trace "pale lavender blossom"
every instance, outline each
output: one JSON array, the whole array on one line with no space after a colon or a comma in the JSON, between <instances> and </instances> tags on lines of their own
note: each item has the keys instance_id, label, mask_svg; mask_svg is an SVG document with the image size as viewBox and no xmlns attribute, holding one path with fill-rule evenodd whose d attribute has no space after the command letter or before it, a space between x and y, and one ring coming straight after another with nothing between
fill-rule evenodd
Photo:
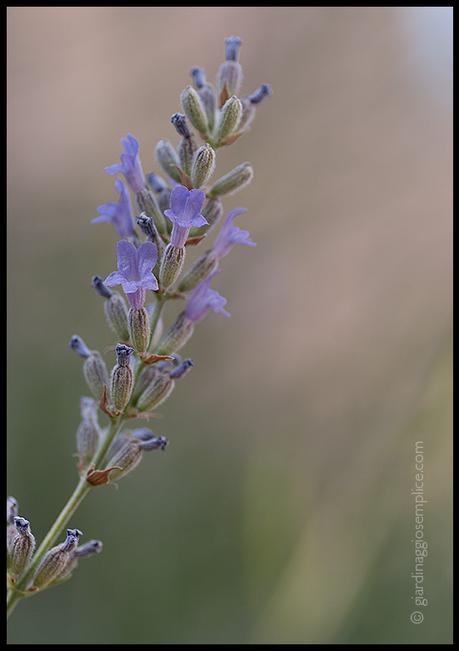
<instances>
[{"instance_id":1,"label":"pale lavender blossom","mask_svg":"<svg viewBox=\"0 0 459 651\"><path fill-rule=\"evenodd\" d=\"M190 295L185 310L185 315L191 322L196 323L203 319L207 314L211 310L229 317L230 313L225 310L223 306L227 303L227 299L220 295L217 291L210 289L210 284L213 276L211 276L199 284Z\"/></svg>"},{"instance_id":2,"label":"pale lavender blossom","mask_svg":"<svg viewBox=\"0 0 459 651\"><path fill-rule=\"evenodd\" d=\"M135 234L133 223L133 215L130 197L127 187L120 179L116 179L115 184L115 188L120 194L118 202L112 202L100 205L97 209L99 216L93 219L91 223L112 222L120 237L124 238L134 236Z\"/></svg>"},{"instance_id":3,"label":"pale lavender blossom","mask_svg":"<svg viewBox=\"0 0 459 651\"><path fill-rule=\"evenodd\" d=\"M138 249L132 243L125 240L122 240L117 243L117 259L118 271L112 272L104 281L106 285L110 286L121 285L130 303L135 309L139 309L144 306L146 295L146 290L149 289L154 291L158 290L158 282L152 272L157 260L157 247L151 242L147 241L142 243Z\"/></svg>"},{"instance_id":4,"label":"pale lavender blossom","mask_svg":"<svg viewBox=\"0 0 459 651\"><path fill-rule=\"evenodd\" d=\"M253 247L257 245L250 238L250 233L235 226L233 224L235 217L248 211L244 208L236 208L229 212L221 229L214 243L212 251L214 257L220 259L226 256L235 244Z\"/></svg>"},{"instance_id":5,"label":"pale lavender blossom","mask_svg":"<svg viewBox=\"0 0 459 651\"><path fill-rule=\"evenodd\" d=\"M146 184L143 170L139 155L139 145L137 140L131 133L125 138L120 141L124 147L124 151L119 158L121 162L104 168L108 174L114 175L120 173L124 175L127 182L135 194L144 189Z\"/></svg>"},{"instance_id":6,"label":"pale lavender blossom","mask_svg":"<svg viewBox=\"0 0 459 651\"><path fill-rule=\"evenodd\" d=\"M163 212L173 225L171 236L171 243L174 247L179 248L183 247L188 237L189 232L192 227L200 227L209 223L200 212L202 208L205 198L205 192L197 189L188 190L185 186L180 185L176 185L171 192L170 204L170 208Z\"/></svg>"}]
</instances>

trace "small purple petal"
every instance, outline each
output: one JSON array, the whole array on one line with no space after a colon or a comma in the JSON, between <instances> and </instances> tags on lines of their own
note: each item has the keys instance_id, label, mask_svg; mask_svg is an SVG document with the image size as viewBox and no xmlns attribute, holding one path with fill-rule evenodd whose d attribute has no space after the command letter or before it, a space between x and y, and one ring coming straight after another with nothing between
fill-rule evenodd
<instances>
[{"instance_id":1,"label":"small purple petal","mask_svg":"<svg viewBox=\"0 0 459 651\"><path fill-rule=\"evenodd\" d=\"M91 222L93 224L105 222L111 222L111 218L109 215L105 214L101 215L99 215L99 216L92 219Z\"/></svg>"},{"instance_id":2,"label":"small purple petal","mask_svg":"<svg viewBox=\"0 0 459 651\"><path fill-rule=\"evenodd\" d=\"M118 173L123 173L123 166L119 163L104 167L104 171L111 175L114 175Z\"/></svg>"},{"instance_id":3,"label":"small purple petal","mask_svg":"<svg viewBox=\"0 0 459 651\"><path fill-rule=\"evenodd\" d=\"M139 275L142 278L150 272L151 272L155 265L157 260L157 248L152 242L148 241L141 244L141 245L137 250L137 264Z\"/></svg>"},{"instance_id":4,"label":"small purple petal","mask_svg":"<svg viewBox=\"0 0 459 651\"><path fill-rule=\"evenodd\" d=\"M203 226L208 224L208 221L206 220L202 214L199 214L194 216L190 224L194 227L198 227Z\"/></svg>"},{"instance_id":5,"label":"small purple petal","mask_svg":"<svg viewBox=\"0 0 459 651\"><path fill-rule=\"evenodd\" d=\"M108 286L115 286L120 285L126 282L125 276L121 273L117 271L110 273L104 281L104 284Z\"/></svg>"},{"instance_id":6,"label":"small purple petal","mask_svg":"<svg viewBox=\"0 0 459 651\"><path fill-rule=\"evenodd\" d=\"M190 295L185 310L186 317L194 323L198 322L205 317L209 309L227 316L231 315L222 307L227 303L227 299L220 295L217 291L210 289L211 276L197 286Z\"/></svg>"},{"instance_id":7,"label":"small purple petal","mask_svg":"<svg viewBox=\"0 0 459 651\"><path fill-rule=\"evenodd\" d=\"M159 288L158 282L156 278L153 274L150 273L142 278L141 283L143 288L145 289L149 289L153 291L157 291Z\"/></svg>"},{"instance_id":8,"label":"small purple petal","mask_svg":"<svg viewBox=\"0 0 459 651\"><path fill-rule=\"evenodd\" d=\"M184 212L189 194L189 190L185 187L180 185L176 185L173 189L171 193L170 201L171 211L165 211L168 212L172 212L177 218Z\"/></svg>"},{"instance_id":9,"label":"small purple petal","mask_svg":"<svg viewBox=\"0 0 459 651\"><path fill-rule=\"evenodd\" d=\"M193 218L199 215L203 205L205 198L205 194L202 190L192 189L189 193L184 210L183 209L182 218L184 224L192 224Z\"/></svg>"},{"instance_id":10,"label":"small purple petal","mask_svg":"<svg viewBox=\"0 0 459 651\"><path fill-rule=\"evenodd\" d=\"M117 243L117 249L118 271L125 276L126 280L139 280L139 276L137 266L137 251L135 247L132 243L125 240L122 240Z\"/></svg>"}]
</instances>

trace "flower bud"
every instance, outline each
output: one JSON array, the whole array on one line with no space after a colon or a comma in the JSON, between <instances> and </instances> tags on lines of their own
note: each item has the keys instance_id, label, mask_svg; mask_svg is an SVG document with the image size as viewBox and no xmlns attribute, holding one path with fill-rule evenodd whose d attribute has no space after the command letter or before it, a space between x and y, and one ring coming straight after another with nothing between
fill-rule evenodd
<instances>
[{"instance_id":1,"label":"flower bud","mask_svg":"<svg viewBox=\"0 0 459 651\"><path fill-rule=\"evenodd\" d=\"M140 441L130 435L121 447L109 460L107 464L107 468L113 468L110 472L110 480L117 480L131 472L140 462L142 457L142 451L140 447Z\"/></svg>"},{"instance_id":2,"label":"flower bud","mask_svg":"<svg viewBox=\"0 0 459 651\"><path fill-rule=\"evenodd\" d=\"M144 213L153 219L158 231L163 234L166 233L166 222L164 216L161 211L155 196L149 189L145 188L140 191L136 194L137 205L141 213Z\"/></svg>"},{"instance_id":3,"label":"flower bud","mask_svg":"<svg viewBox=\"0 0 459 651\"><path fill-rule=\"evenodd\" d=\"M241 119L238 126L238 131L241 133L246 132L250 127L255 117L256 113L256 109L254 105L245 97L242 101L242 112Z\"/></svg>"},{"instance_id":4,"label":"flower bud","mask_svg":"<svg viewBox=\"0 0 459 651\"><path fill-rule=\"evenodd\" d=\"M149 185L154 192L158 194L163 190L167 188L167 184L160 176L150 172L147 176L147 181Z\"/></svg>"},{"instance_id":5,"label":"flower bud","mask_svg":"<svg viewBox=\"0 0 459 651\"><path fill-rule=\"evenodd\" d=\"M92 279L91 283L93 287L97 292L101 296L106 299L108 299L112 296L113 292L104 284L103 279L99 276L95 275Z\"/></svg>"},{"instance_id":6,"label":"flower bud","mask_svg":"<svg viewBox=\"0 0 459 651\"><path fill-rule=\"evenodd\" d=\"M18 514L18 503L16 499L11 496L7 498L7 524L12 525L14 524L14 519Z\"/></svg>"},{"instance_id":7,"label":"flower bud","mask_svg":"<svg viewBox=\"0 0 459 651\"><path fill-rule=\"evenodd\" d=\"M153 437L140 443L140 448L141 446L142 451L146 451L159 450L164 451L169 444L169 442L167 438L163 436Z\"/></svg>"},{"instance_id":8,"label":"flower bud","mask_svg":"<svg viewBox=\"0 0 459 651\"><path fill-rule=\"evenodd\" d=\"M10 543L13 538L16 534L16 527L14 523L14 519L18 514L18 503L14 497L8 497L7 500L7 551L10 547ZM9 551L8 552L8 565L9 563Z\"/></svg>"},{"instance_id":9,"label":"flower bud","mask_svg":"<svg viewBox=\"0 0 459 651\"><path fill-rule=\"evenodd\" d=\"M216 182L209 192L208 195L212 197L231 194L241 189L249 183L250 183L253 177L253 169L250 163L246 162L237 166L219 179Z\"/></svg>"},{"instance_id":10,"label":"flower bud","mask_svg":"<svg viewBox=\"0 0 459 651\"><path fill-rule=\"evenodd\" d=\"M204 138L206 138L208 131L208 122L206 114L200 98L196 90L191 86L187 86L182 92L180 97L183 111L193 126L200 134Z\"/></svg>"},{"instance_id":11,"label":"flower bud","mask_svg":"<svg viewBox=\"0 0 459 651\"><path fill-rule=\"evenodd\" d=\"M227 98L232 95L238 95L241 87L243 76L241 65L236 61L227 61L220 66L217 77L217 93L220 100L220 107L224 104Z\"/></svg>"},{"instance_id":12,"label":"flower bud","mask_svg":"<svg viewBox=\"0 0 459 651\"><path fill-rule=\"evenodd\" d=\"M197 150L193 160L191 171L191 179L194 188L200 188L205 185L213 173L215 168L215 161L216 157L214 149L206 143Z\"/></svg>"},{"instance_id":13,"label":"flower bud","mask_svg":"<svg viewBox=\"0 0 459 651\"><path fill-rule=\"evenodd\" d=\"M180 142L178 147L178 151L181 167L189 177L191 172L193 159L197 149L197 145L195 139L192 137L188 138L183 138Z\"/></svg>"},{"instance_id":14,"label":"flower bud","mask_svg":"<svg viewBox=\"0 0 459 651\"><path fill-rule=\"evenodd\" d=\"M150 338L150 323L148 314L146 309L144 307L139 309L131 308L129 311L129 328L131 340L135 349L136 349L138 353L142 354L147 350Z\"/></svg>"},{"instance_id":15,"label":"flower bud","mask_svg":"<svg viewBox=\"0 0 459 651\"><path fill-rule=\"evenodd\" d=\"M77 547L75 551L75 557L80 558L89 556L94 554L98 554L102 551L103 547L102 541L96 540L92 540L82 545Z\"/></svg>"},{"instance_id":16,"label":"flower bud","mask_svg":"<svg viewBox=\"0 0 459 651\"><path fill-rule=\"evenodd\" d=\"M177 366L177 367L169 372L169 377L175 380L183 377L194 365L192 359L186 359Z\"/></svg>"},{"instance_id":17,"label":"flower bud","mask_svg":"<svg viewBox=\"0 0 459 651\"><path fill-rule=\"evenodd\" d=\"M215 134L215 140L218 145L225 144L226 139L234 132L235 132L239 124L242 114L242 102L234 95L225 102L225 103L220 112Z\"/></svg>"},{"instance_id":18,"label":"flower bud","mask_svg":"<svg viewBox=\"0 0 459 651\"><path fill-rule=\"evenodd\" d=\"M74 335L71 339L69 345L77 354L85 359L83 366L83 373L89 388L96 398L100 398L103 392L104 387L108 386L108 372L104 361L98 351L90 351L82 339L78 336Z\"/></svg>"},{"instance_id":19,"label":"flower bud","mask_svg":"<svg viewBox=\"0 0 459 651\"><path fill-rule=\"evenodd\" d=\"M143 391L160 372L160 370L157 363L156 364L148 365L143 369L138 379L135 384L132 395L132 402L135 406L139 397Z\"/></svg>"},{"instance_id":20,"label":"flower bud","mask_svg":"<svg viewBox=\"0 0 459 651\"><path fill-rule=\"evenodd\" d=\"M9 570L12 576L16 577L22 573L28 565L35 549L35 539L30 530L30 525L29 521L22 517L18 516L14 516L14 529L8 537L8 560Z\"/></svg>"},{"instance_id":21,"label":"flower bud","mask_svg":"<svg viewBox=\"0 0 459 651\"><path fill-rule=\"evenodd\" d=\"M113 292L111 297L104 304L104 310L107 322L112 331L113 331L122 342L129 342L129 334L126 302L119 292Z\"/></svg>"},{"instance_id":22,"label":"flower bud","mask_svg":"<svg viewBox=\"0 0 459 651\"><path fill-rule=\"evenodd\" d=\"M193 323L188 319L186 317L183 311L177 318L176 320L163 336L158 345L158 354L167 355L174 353L181 349L187 342L193 334L194 328Z\"/></svg>"},{"instance_id":23,"label":"flower bud","mask_svg":"<svg viewBox=\"0 0 459 651\"><path fill-rule=\"evenodd\" d=\"M188 175L191 173L191 166L194 154L197 148L195 141L188 127L186 119L184 115L180 113L175 113L171 118L171 123L173 124L181 138L178 148L179 157L182 170Z\"/></svg>"},{"instance_id":24,"label":"flower bud","mask_svg":"<svg viewBox=\"0 0 459 651\"><path fill-rule=\"evenodd\" d=\"M216 271L218 267L218 261L212 255L212 251L208 250L204 255L197 259L189 271L185 274L178 287L178 292L185 292L190 290L197 286L200 282Z\"/></svg>"},{"instance_id":25,"label":"flower bud","mask_svg":"<svg viewBox=\"0 0 459 651\"><path fill-rule=\"evenodd\" d=\"M91 398L85 397L81 397L80 404L81 416L82 420L77 430L76 436L77 452L79 462L78 466L81 471L88 467L98 448L101 436L101 431L98 423L97 416L98 405L96 401Z\"/></svg>"},{"instance_id":26,"label":"flower bud","mask_svg":"<svg viewBox=\"0 0 459 651\"><path fill-rule=\"evenodd\" d=\"M134 352L133 348L118 343L116 347L117 363L112 370L111 381L111 400L116 410L122 412L127 405L131 396L133 385L133 374L130 365L130 355Z\"/></svg>"},{"instance_id":27,"label":"flower bud","mask_svg":"<svg viewBox=\"0 0 459 651\"><path fill-rule=\"evenodd\" d=\"M169 377L169 374L163 373L159 373L144 390L141 394L137 402L137 409L140 411L150 411L160 405L169 397L173 390L175 385L174 380Z\"/></svg>"},{"instance_id":28,"label":"flower bud","mask_svg":"<svg viewBox=\"0 0 459 651\"><path fill-rule=\"evenodd\" d=\"M170 120L176 129L177 133L184 138L191 138L191 133L186 122L186 119L184 115L180 113L176 113L172 115Z\"/></svg>"},{"instance_id":29,"label":"flower bud","mask_svg":"<svg viewBox=\"0 0 459 651\"><path fill-rule=\"evenodd\" d=\"M102 357L98 351L92 351L90 356L85 361L83 367L83 372L88 386L96 398L100 398L104 390L104 387L108 387L108 371L105 363Z\"/></svg>"},{"instance_id":30,"label":"flower bud","mask_svg":"<svg viewBox=\"0 0 459 651\"><path fill-rule=\"evenodd\" d=\"M177 153L169 141L163 139L158 142L155 150L157 161L168 176L177 182L181 184L180 165L180 160Z\"/></svg>"},{"instance_id":31,"label":"flower bud","mask_svg":"<svg viewBox=\"0 0 459 651\"><path fill-rule=\"evenodd\" d=\"M115 454L110 459L107 466L113 468L110 472L110 480L117 480L123 477L136 468L142 458L144 451L160 450L164 450L168 442L166 438L162 436L158 437L150 436L145 440L129 434L126 438L123 444Z\"/></svg>"},{"instance_id":32,"label":"flower bud","mask_svg":"<svg viewBox=\"0 0 459 651\"><path fill-rule=\"evenodd\" d=\"M196 67L191 70L191 77L192 75L194 85L202 102L207 119L210 132L213 128L215 120L216 99L214 90L211 85L206 82L205 74L203 69Z\"/></svg>"},{"instance_id":33,"label":"flower bud","mask_svg":"<svg viewBox=\"0 0 459 651\"><path fill-rule=\"evenodd\" d=\"M161 263L159 277L159 281L161 288L166 289L170 287L180 275L185 259L185 247L176 247L169 243L166 248Z\"/></svg>"},{"instance_id":34,"label":"flower bud","mask_svg":"<svg viewBox=\"0 0 459 651\"><path fill-rule=\"evenodd\" d=\"M159 274L160 262L163 256L165 248L164 242L158 231L154 222L151 217L147 216L145 213L141 213L141 215L137 218L136 222L139 226L144 234L148 237L148 239L156 245L157 251L157 261L153 270L155 277Z\"/></svg>"},{"instance_id":35,"label":"flower bud","mask_svg":"<svg viewBox=\"0 0 459 651\"><path fill-rule=\"evenodd\" d=\"M112 331L123 341L128 342L129 338L127 311L125 300L118 292L111 291L103 282L99 276L94 276L92 280L92 285L100 295L107 299L104 303L104 311L107 323Z\"/></svg>"},{"instance_id":36,"label":"flower bud","mask_svg":"<svg viewBox=\"0 0 459 651\"><path fill-rule=\"evenodd\" d=\"M65 542L50 549L45 556L39 567L35 576L33 584L35 588L42 589L55 581L64 575L68 573L68 565L72 562L79 538L83 534L77 529L67 529L67 536Z\"/></svg>"},{"instance_id":37,"label":"flower bud","mask_svg":"<svg viewBox=\"0 0 459 651\"><path fill-rule=\"evenodd\" d=\"M247 97L247 99L252 105L256 105L263 101L268 96L272 95L272 90L270 84L262 84L256 91Z\"/></svg>"},{"instance_id":38,"label":"flower bud","mask_svg":"<svg viewBox=\"0 0 459 651\"><path fill-rule=\"evenodd\" d=\"M241 38L237 36L232 36L225 38L225 57L227 61L238 61L239 57L239 53L242 42Z\"/></svg>"}]
</instances>

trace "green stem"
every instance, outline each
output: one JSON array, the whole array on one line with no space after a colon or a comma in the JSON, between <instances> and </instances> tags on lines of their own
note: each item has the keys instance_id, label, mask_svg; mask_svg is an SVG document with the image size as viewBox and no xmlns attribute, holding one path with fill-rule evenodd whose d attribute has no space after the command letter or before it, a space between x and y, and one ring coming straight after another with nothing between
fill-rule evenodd
<instances>
[{"instance_id":1,"label":"green stem","mask_svg":"<svg viewBox=\"0 0 459 651\"><path fill-rule=\"evenodd\" d=\"M15 587L8 591L7 604L7 617L11 614L20 599L24 596L19 592L25 592L29 587L38 567L45 555L52 546L81 503L92 487L86 480L84 475L80 480L73 493L45 537L26 572L18 582ZM121 428L123 421L122 416L112 421L102 445L92 459L91 464L97 467L105 454L114 438Z\"/></svg>"}]
</instances>

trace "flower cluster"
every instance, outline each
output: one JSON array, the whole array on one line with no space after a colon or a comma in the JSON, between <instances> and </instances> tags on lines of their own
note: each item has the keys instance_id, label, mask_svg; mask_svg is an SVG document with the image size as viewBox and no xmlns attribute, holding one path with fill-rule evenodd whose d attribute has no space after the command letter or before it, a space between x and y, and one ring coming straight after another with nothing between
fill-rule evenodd
<instances>
[{"instance_id":1,"label":"flower cluster","mask_svg":"<svg viewBox=\"0 0 459 651\"><path fill-rule=\"evenodd\" d=\"M214 180L218 150L234 143L251 128L259 103L272 92L266 83L249 95L241 95L242 69L239 60L241 39L230 36L225 43L225 60L219 68L215 85L209 83L202 68L191 69L191 82L180 95L182 112L172 114L171 123L179 137L177 146L162 138L155 147L156 159L163 176L154 171L144 174L138 140L131 134L122 140L120 162L105 168L107 174L114 175L118 201L101 204L92 223L111 222L120 238L116 245L116 270L92 277L92 284L102 299L107 323L116 336L114 365L110 371L101 353L92 349L76 334L70 339L70 346L83 361L83 373L92 397L82 397L80 403L81 421L76 434L76 455L80 484L67 506L69 520L79 502L90 489L121 479L138 466L145 452L165 449L168 442L165 437L144 427L131 429L127 421L151 418L155 411L173 392L175 385L193 366L192 360L183 358L178 354L192 335L196 325L211 311L227 316L226 299L211 287L224 259L236 244L254 248L250 233L233 224L247 209L235 208L224 219L223 198L240 190L253 179L251 163L243 162ZM9 584L16 597L58 584L70 577L80 558L102 551L102 542L94 540L79 546L79 529L68 529L65 542L50 548L67 521L60 519L37 552L28 520L18 515L16 500L9 498L7 509ZM213 242L184 273L185 260L190 247L206 242L221 221L222 225ZM173 323L163 331L163 308L171 300L185 301L183 308ZM99 421L100 417L107 419L104 426Z\"/></svg>"}]
</instances>

